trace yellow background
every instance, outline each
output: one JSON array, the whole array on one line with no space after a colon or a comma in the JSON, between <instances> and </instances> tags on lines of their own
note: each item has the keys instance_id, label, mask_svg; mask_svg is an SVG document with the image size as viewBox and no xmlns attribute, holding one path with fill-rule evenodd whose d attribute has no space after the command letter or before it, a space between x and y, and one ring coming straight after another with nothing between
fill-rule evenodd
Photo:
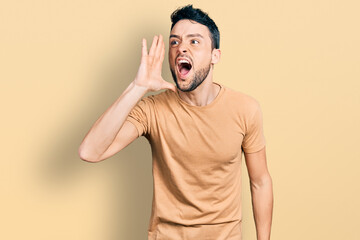
<instances>
[{"instance_id":1,"label":"yellow background","mask_svg":"<svg viewBox=\"0 0 360 240\"><path fill-rule=\"evenodd\" d=\"M160 33L167 37L170 29L170 13L178 7L189 3L184 1L159 1L31 0L9 1L0 2L1 158L0 174L1 198L0 216L1 224L0 239L75 240L146 239L152 196L151 151L145 138L140 138L116 155L100 163L92 164L80 160L77 151L82 139L95 121L118 97L135 76L140 59L142 36L150 41L154 34ZM220 28L222 59L215 69L215 80L254 97L260 102L263 111L268 163L274 186L274 207L272 240L340 240L358 240L360 189L359 185L360 149L360 65L359 2L355 0L255 1L224 1L193 1L194 5L208 12ZM243 168L243 240L256 240L247 171ZM172 82L166 58L163 69L165 79Z\"/></svg>"}]
</instances>

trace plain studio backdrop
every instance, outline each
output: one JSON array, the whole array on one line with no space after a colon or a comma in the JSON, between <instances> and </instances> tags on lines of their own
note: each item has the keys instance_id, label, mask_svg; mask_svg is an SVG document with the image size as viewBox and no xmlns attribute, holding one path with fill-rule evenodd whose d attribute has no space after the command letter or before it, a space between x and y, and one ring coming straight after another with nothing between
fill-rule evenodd
<instances>
[{"instance_id":1,"label":"plain studio backdrop","mask_svg":"<svg viewBox=\"0 0 360 240\"><path fill-rule=\"evenodd\" d=\"M170 13L189 2L176 0L158 1L33 0L5 1L0 2L0 44L1 164L0 169L1 203L0 216L1 224L0 239L75 240L113 240L117 239L138 240L146 239L152 199L151 149L145 137L138 139L121 152L102 162L94 164L83 161L79 158L77 150L86 133L101 114L115 101L134 78L140 62L142 37L146 37L149 45L154 34L163 34L167 40L170 30ZM360 63L359 0L254 1L224 1L193 1L194 7L202 8L214 19L220 29L222 57L220 63L215 66L214 80L234 89L251 95L260 102L263 112L268 164L274 186L274 210L272 230L273 240L357 240L360 215L360 146ZM243 167L243 240L256 240L247 170ZM173 83L166 56L163 66L163 78Z\"/></svg>"}]
</instances>

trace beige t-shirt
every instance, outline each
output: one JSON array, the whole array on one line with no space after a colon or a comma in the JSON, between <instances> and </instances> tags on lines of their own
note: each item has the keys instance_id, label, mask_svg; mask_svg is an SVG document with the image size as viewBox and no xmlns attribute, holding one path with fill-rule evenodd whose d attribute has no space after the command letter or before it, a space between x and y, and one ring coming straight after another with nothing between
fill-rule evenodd
<instances>
[{"instance_id":1,"label":"beige t-shirt","mask_svg":"<svg viewBox=\"0 0 360 240\"><path fill-rule=\"evenodd\" d=\"M265 145L265 140L263 132L262 113L259 103L253 97L231 89L219 83L213 83L221 86L220 92L212 102L205 106L192 106L181 99L178 94L168 90L156 95L152 95L141 99L128 116L127 120L134 124L140 136L145 136L151 145L153 164L153 176L154 190L151 215L148 230L148 240L240 240L242 215L241 208L241 165L242 151L249 153L261 150Z\"/></svg>"}]
</instances>

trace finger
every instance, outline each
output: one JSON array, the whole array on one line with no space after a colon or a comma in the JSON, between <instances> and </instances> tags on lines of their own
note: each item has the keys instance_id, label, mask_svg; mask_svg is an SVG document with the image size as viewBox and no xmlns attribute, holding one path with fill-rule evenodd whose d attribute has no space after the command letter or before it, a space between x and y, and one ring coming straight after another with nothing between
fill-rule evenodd
<instances>
[{"instance_id":1,"label":"finger","mask_svg":"<svg viewBox=\"0 0 360 240\"><path fill-rule=\"evenodd\" d=\"M149 55L152 59L153 58L155 53L156 47L158 40L158 36L154 36L152 44L150 50Z\"/></svg>"},{"instance_id":2,"label":"finger","mask_svg":"<svg viewBox=\"0 0 360 240\"><path fill-rule=\"evenodd\" d=\"M165 44L163 40L162 44L160 56L160 62L162 63L164 59L165 55Z\"/></svg>"},{"instance_id":3,"label":"finger","mask_svg":"<svg viewBox=\"0 0 360 240\"><path fill-rule=\"evenodd\" d=\"M147 53L147 43L145 38L143 38L142 41L142 53L141 62L145 62L146 61Z\"/></svg>"},{"instance_id":4,"label":"finger","mask_svg":"<svg viewBox=\"0 0 360 240\"><path fill-rule=\"evenodd\" d=\"M159 60L161 55L162 46L163 42L163 38L161 34L160 34L158 39L158 43L157 44L154 58L155 60Z\"/></svg>"}]
</instances>

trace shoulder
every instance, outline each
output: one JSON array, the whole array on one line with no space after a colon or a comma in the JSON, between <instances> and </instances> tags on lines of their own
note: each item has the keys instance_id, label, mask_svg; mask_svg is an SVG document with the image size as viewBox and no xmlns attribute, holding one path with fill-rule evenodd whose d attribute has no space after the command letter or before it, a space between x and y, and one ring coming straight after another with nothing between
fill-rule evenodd
<instances>
[{"instance_id":1,"label":"shoulder","mask_svg":"<svg viewBox=\"0 0 360 240\"><path fill-rule=\"evenodd\" d=\"M142 103L147 105L150 106L159 106L166 105L170 103L176 99L176 97L175 93L168 89L161 92L151 94L142 98L141 101Z\"/></svg>"},{"instance_id":2,"label":"shoulder","mask_svg":"<svg viewBox=\"0 0 360 240\"><path fill-rule=\"evenodd\" d=\"M148 99L153 101L156 102L162 102L170 100L176 97L175 93L172 91L168 89L167 89L160 92L152 94L147 97Z\"/></svg>"},{"instance_id":3,"label":"shoulder","mask_svg":"<svg viewBox=\"0 0 360 240\"><path fill-rule=\"evenodd\" d=\"M260 108L260 104L258 100L254 97L244 92L237 90L233 89L223 85L224 86L225 94L225 100L232 104L231 105L237 107L235 108L240 109L246 113L250 114L255 112L256 111Z\"/></svg>"}]
</instances>

